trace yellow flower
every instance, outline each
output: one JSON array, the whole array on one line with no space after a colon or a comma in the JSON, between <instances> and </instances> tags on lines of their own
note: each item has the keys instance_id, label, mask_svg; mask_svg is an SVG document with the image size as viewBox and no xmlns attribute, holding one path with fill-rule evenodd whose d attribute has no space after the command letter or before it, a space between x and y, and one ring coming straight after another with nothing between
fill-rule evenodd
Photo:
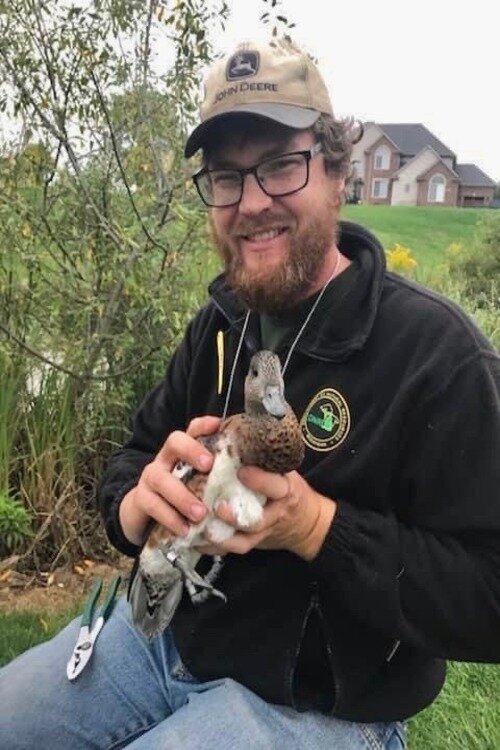
<instances>
[{"instance_id":1,"label":"yellow flower","mask_svg":"<svg viewBox=\"0 0 500 750\"><path fill-rule=\"evenodd\" d=\"M456 256L462 252L463 248L463 247L462 243L458 242L453 242L448 246L447 250L447 254L450 256Z\"/></svg>"},{"instance_id":2,"label":"yellow flower","mask_svg":"<svg viewBox=\"0 0 500 750\"><path fill-rule=\"evenodd\" d=\"M33 233L31 227L28 223L25 223L21 228L21 235L25 238L30 239L33 235Z\"/></svg>"},{"instance_id":3,"label":"yellow flower","mask_svg":"<svg viewBox=\"0 0 500 750\"><path fill-rule=\"evenodd\" d=\"M412 274L417 266L417 261L412 257L410 249L406 247L396 243L392 248L386 251L387 259L387 266L389 270L402 274Z\"/></svg>"}]
</instances>

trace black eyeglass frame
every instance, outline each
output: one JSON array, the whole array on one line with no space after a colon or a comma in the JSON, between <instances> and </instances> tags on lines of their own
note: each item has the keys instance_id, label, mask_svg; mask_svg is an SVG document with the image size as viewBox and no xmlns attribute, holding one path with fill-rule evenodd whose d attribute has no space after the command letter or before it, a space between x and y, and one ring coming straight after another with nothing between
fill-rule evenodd
<instances>
[{"instance_id":1,"label":"black eyeglass frame","mask_svg":"<svg viewBox=\"0 0 500 750\"><path fill-rule=\"evenodd\" d=\"M309 165L312 158L323 151L322 144L318 142L309 149L283 153L263 160L255 165L251 167L239 169L235 168L219 169L211 170L206 167L204 167L192 176L193 181L196 187L198 194L205 205L211 208L225 208L234 206L239 204L243 196L244 182L245 175L253 174L259 186L264 193L270 197L283 197L294 194L305 188L308 184L310 173ZM306 173L305 182L299 187L283 193L269 193L261 182L258 175L257 170L267 163L284 157L302 155L306 161ZM198 181L203 177L211 172L225 172L223 171L238 173L240 177L240 194L237 200L227 204L219 205L209 203L203 195L199 186Z\"/></svg>"}]
</instances>

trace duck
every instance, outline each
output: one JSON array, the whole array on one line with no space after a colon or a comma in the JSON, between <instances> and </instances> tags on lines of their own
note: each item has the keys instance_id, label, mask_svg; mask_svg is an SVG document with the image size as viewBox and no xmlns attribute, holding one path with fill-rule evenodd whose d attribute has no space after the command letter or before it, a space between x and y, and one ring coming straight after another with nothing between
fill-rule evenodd
<instances>
[{"instance_id":1,"label":"duck","mask_svg":"<svg viewBox=\"0 0 500 750\"><path fill-rule=\"evenodd\" d=\"M216 433L198 439L215 457L209 473L199 472L187 463L179 461L171 472L179 479L206 505L208 512L200 523L191 523L187 536L176 536L156 522L152 527L131 572L128 594L134 626L148 638L158 635L169 626L185 589L194 604L199 604L212 595L226 602L225 594L212 585L223 559L217 556L213 566L204 579L195 569L202 555L196 548L209 542L217 544L229 539L237 530L216 516L218 505L225 501L233 513L239 529L251 528L261 520L266 498L248 488L239 481L237 474L241 466L253 465L270 472L285 473L298 469L304 457L304 444L296 415L285 399L284 384L279 357L269 350L260 350L252 356L244 386L244 412L232 415L222 421Z\"/></svg>"}]
</instances>

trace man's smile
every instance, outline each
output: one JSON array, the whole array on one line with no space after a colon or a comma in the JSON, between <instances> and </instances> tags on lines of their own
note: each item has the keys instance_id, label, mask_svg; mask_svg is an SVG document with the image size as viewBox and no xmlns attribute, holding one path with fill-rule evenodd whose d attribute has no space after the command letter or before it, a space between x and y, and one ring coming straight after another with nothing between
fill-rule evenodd
<instances>
[{"instance_id":1,"label":"man's smile","mask_svg":"<svg viewBox=\"0 0 500 750\"><path fill-rule=\"evenodd\" d=\"M255 253L269 253L274 254L274 251L281 253L287 245L290 237L290 227L281 225L270 227L257 229L253 231L238 232L236 240L240 252L244 256L247 254L252 255Z\"/></svg>"},{"instance_id":2,"label":"man's smile","mask_svg":"<svg viewBox=\"0 0 500 750\"><path fill-rule=\"evenodd\" d=\"M287 231L287 227L278 227L265 230L261 230L251 233L243 234L239 236L246 241L259 243L264 242L275 239L277 237Z\"/></svg>"}]
</instances>

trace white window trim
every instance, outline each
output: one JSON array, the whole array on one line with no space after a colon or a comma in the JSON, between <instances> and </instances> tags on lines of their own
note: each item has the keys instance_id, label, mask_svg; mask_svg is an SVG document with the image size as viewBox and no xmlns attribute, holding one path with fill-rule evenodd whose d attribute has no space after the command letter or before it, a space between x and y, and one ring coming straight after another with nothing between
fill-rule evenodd
<instances>
[{"instance_id":1,"label":"white window trim","mask_svg":"<svg viewBox=\"0 0 500 750\"><path fill-rule=\"evenodd\" d=\"M388 197L389 187L389 178L374 178L372 181L372 198L383 200ZM384 194L380 194L376 195L375 188L376 183L378 183L385 188Z\"/></svg>"},{"instance_id":2,"label":"white window trim","mask_svg":"<svg viewBox=\"0 0 500 750\"><path fill-rule=\"evenodd\" d=\"M374 170L390 170L391 152L388 146L384 144L381 144L374 153ZM381 166L377 166L377 158L381 156Z\"/></svg>"},{"instance_id":3,"label":"white window trim","mask_svg":"<svg viewBox=\"0 0 500 750\"><path fill-rule=\"evenodd\" d=\"M428 185L428 192L427 197L428 203L444 203L446 195L446 177L440 173L435 173L430 179ZM431 198L431 192L434 186L436 186L436 198ZM438 191L437 186L442 186L442 195L440 199L438 196Z\"/></svg>"}]
</instances>

